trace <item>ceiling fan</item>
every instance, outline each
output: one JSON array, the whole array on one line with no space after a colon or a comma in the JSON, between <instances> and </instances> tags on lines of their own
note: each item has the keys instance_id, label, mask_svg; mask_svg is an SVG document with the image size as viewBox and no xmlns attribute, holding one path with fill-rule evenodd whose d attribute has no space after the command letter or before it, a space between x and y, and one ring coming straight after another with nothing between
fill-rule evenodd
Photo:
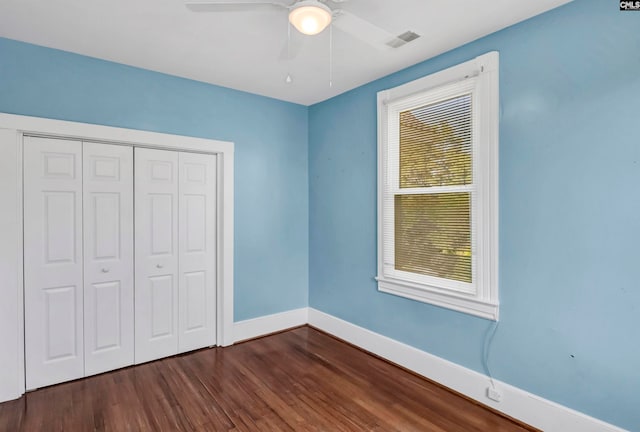
<instances>
[{"instance_id":1,"label":"ceiling fan","mask_svg":"<svg viewBox=\"0 0 640 432\"><path fill-rule=\"evenodd\" d=\"M328 4L336 5L347 0L297 0L292 3L288 3L284 0L186 0L185 5L191 10L197 12L222 12L234 10L252 9L262 7L276 8L288 11L289 21L299 32L308 35L315 35L320 33L331 24L340 30L355 37L360 40L379 49L397 48L407 42L370 22L338 7L331 8Z\"/></svg>"}]
</instances>

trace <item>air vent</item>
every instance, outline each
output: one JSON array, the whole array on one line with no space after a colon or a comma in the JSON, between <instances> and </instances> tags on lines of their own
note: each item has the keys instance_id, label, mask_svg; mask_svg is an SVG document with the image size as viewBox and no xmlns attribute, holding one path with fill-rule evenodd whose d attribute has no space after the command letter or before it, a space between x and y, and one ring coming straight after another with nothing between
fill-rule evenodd
<instances>
[{"instance_id":1,"label":"air vent","mask_svg":"<svg viewBox=\"0 0 640 432\"><path fill-rule=\"evenodd\" d=\"M393 48L398 48L420 37L417 33L410 31L406 31L387 43L387 45Z\"/></svg>"}]
</instances>

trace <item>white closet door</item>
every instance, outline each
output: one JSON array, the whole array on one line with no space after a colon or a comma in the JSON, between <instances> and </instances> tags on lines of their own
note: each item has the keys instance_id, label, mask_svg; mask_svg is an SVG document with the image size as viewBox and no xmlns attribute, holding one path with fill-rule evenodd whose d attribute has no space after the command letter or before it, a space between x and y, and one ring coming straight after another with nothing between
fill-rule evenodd
<instances>
[{"instance_id":1,"label":"white closet door","mask_svg":"<svg viewBox=\"0 0 640 432\"><path fill-rule=\"evenodd\" d=\"M26 388L32 389L84 376L83 346L82 191L82 147L79 141L25 137L24 142L24 252Z\"/></svg>"},{"instance_id":2,"label":"white closet door","mask_svg":"<svg viewBox=\"0 0 640 432\"><path fill-rule=\"evenodd\" d=\"M179 351L183 352L216 344L216 218L216 157L212 155L185 153L179 153L179 160L179 298Z\"/></svg>"},{"instance_id":3,"label":"white closet door","mask_svg":"<svg viewBox=\"0 0 640 432\"><path fill-rule=\"evenodd\" d=\"M178 179L178 153L169 151L135 148L135 346L135 362L139 363L176 354L178 350Z\"/></svg>"},{"instance_id":4,"label":"white closet door","mask_svg":"<svg viewBox=\"0 0 640 432\"><path fill-rule=\"evenodd\" d=\"M134 360L133 217L133 147L84 142L83 146L84 232L84 305L85 375L91 375L133 364Z\"/></svg>"}]
</instances>

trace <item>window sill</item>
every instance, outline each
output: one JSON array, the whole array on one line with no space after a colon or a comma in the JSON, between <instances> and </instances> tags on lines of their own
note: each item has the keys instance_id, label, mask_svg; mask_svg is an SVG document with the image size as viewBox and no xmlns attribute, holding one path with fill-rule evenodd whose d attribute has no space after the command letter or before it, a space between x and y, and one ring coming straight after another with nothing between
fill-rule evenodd
<instances>
[{"instance_id":1,"label":"window sill","mask_svg":"<svg viewBox=\"0 0 640 432\"><path fill-rule=\"evenodd\" d=\"M391 278L377 277L378 287L379 291L399 296L468 314L490 320L497 321L499 316L499 304L478 299L464 294L451 291L436 291L420 285Z\"/></svg>"}]
</instances>

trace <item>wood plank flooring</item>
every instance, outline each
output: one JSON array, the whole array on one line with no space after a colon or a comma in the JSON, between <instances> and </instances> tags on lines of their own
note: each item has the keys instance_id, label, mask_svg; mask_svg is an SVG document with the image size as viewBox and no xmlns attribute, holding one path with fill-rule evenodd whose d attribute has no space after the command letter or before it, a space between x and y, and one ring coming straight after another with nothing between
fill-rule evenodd
<instances>
[{"instance_id":1,"label":"wood plank flooring","mask_svg":"<svg viewBox=\"0 0 640 432\"><path fill-rule=\"evenodd\" d=\"M440 387L309 327L300 328L225 348L208 349L34 391L17 400L0 404L0 431L254 431L436 431L440 432L471 431L519 431L530 430Z\"/></svg>"}]
</instances>

